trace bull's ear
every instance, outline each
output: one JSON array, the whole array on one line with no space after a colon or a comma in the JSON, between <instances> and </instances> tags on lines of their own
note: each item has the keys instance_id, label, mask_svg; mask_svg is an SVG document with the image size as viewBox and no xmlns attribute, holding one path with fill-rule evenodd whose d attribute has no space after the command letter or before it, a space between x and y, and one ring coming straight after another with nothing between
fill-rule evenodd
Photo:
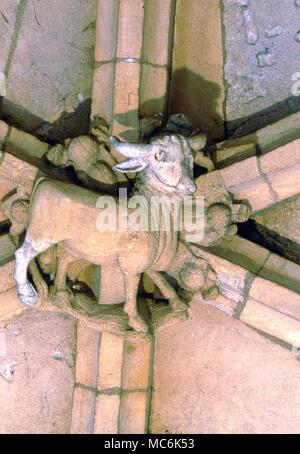
<instances>
[{"instance_id":1,"label":"bull's ear","mask_svg":"<svg viewBox=\"0 0 300 454\"><path fill-rule=\"evenodd\" d=\"M139 158L130 158L114 166L113 169L123 173L134 172L139 172L146 168L147 164L143 159Z\"/></svg>"},{"instance_id":2,"label":"bull's ear","mask_svg":"<svg viewBox=\"0 0 300 454\"><path fill-rule=\"evenodd\" d=\"M196 152L203 149L205 147L207 140L207 136L204 134L200 134L198 135L193 136L189 138L188 139L189 145L191 146L192 150Z\"/></svg>"}]
</instances>

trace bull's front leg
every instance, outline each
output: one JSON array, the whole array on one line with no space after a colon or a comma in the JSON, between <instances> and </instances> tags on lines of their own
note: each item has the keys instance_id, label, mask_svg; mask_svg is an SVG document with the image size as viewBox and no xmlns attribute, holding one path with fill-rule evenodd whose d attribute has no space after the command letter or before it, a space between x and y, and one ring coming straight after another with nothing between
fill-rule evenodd
<instances>
[{"instance_id":1,"label":"bull's front leg","mask_svg":"<svg viewBox=\"0 0 300 454\"><path fill-rule=\"evenodd\" d=\"M36 304L38 298L37 293L34 288L29 281L27 275L28 267L30 263L40 252L34 249L30 241L26 239L20 248L16 250L15 255L16 260L15 263L14 277L17 285L18 297L22 304L30 306Z\"/></svg>"},{"instance_id":2,"label":"bull's front leg","mask_svg":"<svg viewBox=\"0 0 300 454\"><path fill-rule=\"evenodd\" d=\"M124 309L128 316L128 323L130 327L137 331L144 332L148 332L148 326L144 320L139 316L137 308L137 295L138 287L141 275L141 273L129 273L123 271L125 287L125 294L126 298L125 302Z\"/></svg>"}]
</instances>

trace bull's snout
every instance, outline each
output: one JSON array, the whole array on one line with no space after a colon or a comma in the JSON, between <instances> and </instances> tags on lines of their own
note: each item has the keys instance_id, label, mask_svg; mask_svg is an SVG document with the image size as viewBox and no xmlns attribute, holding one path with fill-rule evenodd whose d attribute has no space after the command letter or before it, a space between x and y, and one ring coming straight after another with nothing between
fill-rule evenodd
<instances>
[{"instance_id":1,"label":"bull's snout","mask_svg":"<svg viewBox=\"0 0 300 454\"><path fill-rule=\"evenodd\" d=\"M186 181L181 181L178 185L178 189L183 193L186 195L193 195L196 191L196 185L193 181L189 180L184 180Z\"/></svg>"}]
</instances>

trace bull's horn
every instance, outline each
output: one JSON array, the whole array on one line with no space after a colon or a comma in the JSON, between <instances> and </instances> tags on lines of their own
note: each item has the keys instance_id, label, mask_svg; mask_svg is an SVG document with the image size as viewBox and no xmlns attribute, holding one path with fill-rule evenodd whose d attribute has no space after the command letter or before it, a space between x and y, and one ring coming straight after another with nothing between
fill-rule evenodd
<instances>
[{"instance_id":1,"label":"bull's horn","mask_svg":"<svg viewBox=\"0 0 300 454\"><path fill-rule=\"evenodd\" d=\"M125 142L120 142L118 138L114 137L110 137L110 141L113 146L116 150L119 153L125 157L132 158L134 158L145 157L150 147L150 145L144 144L132 144Z\"/></svg>"}]
</instances>

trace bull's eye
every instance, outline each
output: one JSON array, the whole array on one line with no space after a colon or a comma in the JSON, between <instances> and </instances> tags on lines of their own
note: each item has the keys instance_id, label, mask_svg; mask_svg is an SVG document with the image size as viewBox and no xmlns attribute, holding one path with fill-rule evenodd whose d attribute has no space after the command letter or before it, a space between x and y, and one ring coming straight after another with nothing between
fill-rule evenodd
<instances>
[{"instance_id":1,"label":"bull's eye","mask_svg":"<svg viewBox=\"0 0 300 454\"><path fill-rule=\"evenodd\" d=\"M159 150L155 153L154 158L158 161L165 161L166 159L166 154L165 150L161 149Z\"/></svg>"}]
</instances>

